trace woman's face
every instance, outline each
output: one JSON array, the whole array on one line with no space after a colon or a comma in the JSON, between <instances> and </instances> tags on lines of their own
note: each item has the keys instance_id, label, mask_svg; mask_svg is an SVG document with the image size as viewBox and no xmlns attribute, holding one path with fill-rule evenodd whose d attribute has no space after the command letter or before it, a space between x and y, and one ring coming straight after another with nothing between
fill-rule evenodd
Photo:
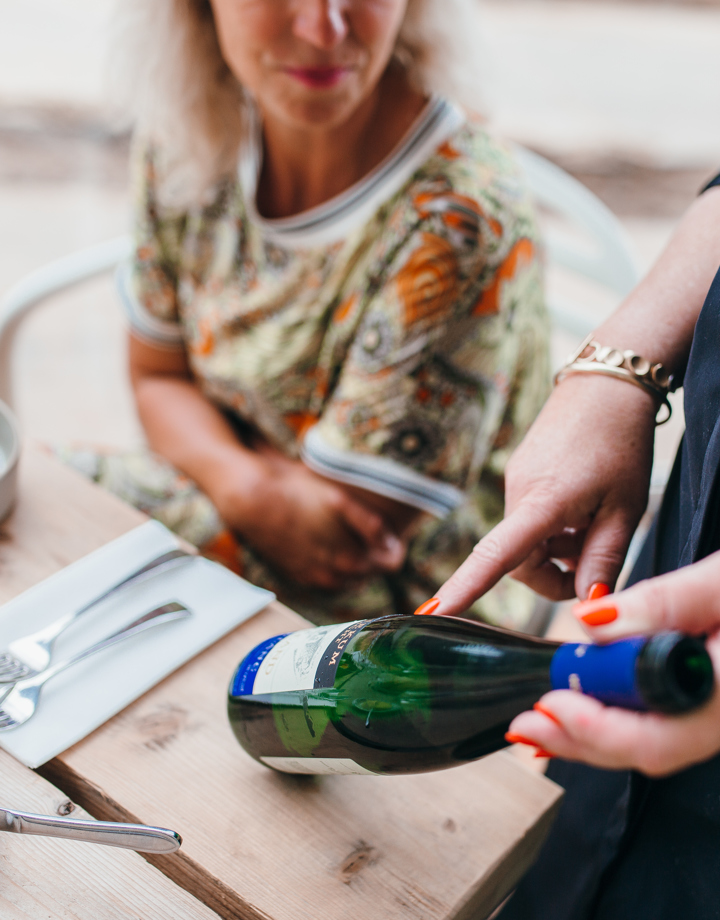
<instances>
[{"instance_id":1,"label":"woman's face","mask_svg":"<svg viewBox=\"0 0 720 920\"><path fill-rule=\"evenodd\" d=\"M407 0L210 0L223 56L236 77L254 96L265 115L297 128L333 127L344 124L377 84L389 61L405 12Z\"/></svg>"}]
</instances>

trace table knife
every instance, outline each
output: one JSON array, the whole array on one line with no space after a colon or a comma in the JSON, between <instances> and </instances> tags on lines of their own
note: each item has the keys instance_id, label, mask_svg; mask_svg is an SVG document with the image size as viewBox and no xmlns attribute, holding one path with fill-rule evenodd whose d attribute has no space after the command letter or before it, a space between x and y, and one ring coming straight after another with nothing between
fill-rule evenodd
<instances>
[{"instance_id":1,"label":"table knife","mask_svg":"<svg viewBox=\"0 0 720 920\"><path fill-rule=\"evenodd\" d=\"M178 833L164 828L134 824L71 819L53 816L24 813L20 811L0 808L0 831L23 834L72 839L130 849L140 852L157 853L172 853L179 849L183 840Z\"/></svg>"}]
</instances>

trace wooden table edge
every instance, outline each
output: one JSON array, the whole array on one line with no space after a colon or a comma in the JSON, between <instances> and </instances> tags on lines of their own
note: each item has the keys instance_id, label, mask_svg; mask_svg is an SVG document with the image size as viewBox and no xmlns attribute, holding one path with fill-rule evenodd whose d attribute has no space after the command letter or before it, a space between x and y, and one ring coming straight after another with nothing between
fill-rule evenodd
<instances>
[{"instance_id":1,"label":"wooden table edge","mask_svg":"<svg viewBox=\"0 0 720 920\"><path fill-rule=\"evenodd\" d=\"M494 910L508 898L537 857L560 807L563 797L562 789L556 799L545 811L536 823L529 829L513 852L516 862L510 867L504 856L499 858L483 878L455 909L452 915L452 920L479 920L491 917ZM482 887L484 896L479 900L477 896Z\"/></svg>"},{"instance_id":2,"label":"wooden table edge","mask_svg":"<svg viewBox=\"0 0 720 920\"><path fill-rule=\"evenodd\" d=\"M222 917L234 920L272 920L265 913L259 911L244 901L229 887L180 850L176 854L164 855L145 853L139 854L177 885ZM58 758L54 758L34 771L98 820L136 823L143 824L142 820L124 807L98 787L86 780ZM199 809L197 818L201 820L203 810Z\"/></svg>"}]
</instances>

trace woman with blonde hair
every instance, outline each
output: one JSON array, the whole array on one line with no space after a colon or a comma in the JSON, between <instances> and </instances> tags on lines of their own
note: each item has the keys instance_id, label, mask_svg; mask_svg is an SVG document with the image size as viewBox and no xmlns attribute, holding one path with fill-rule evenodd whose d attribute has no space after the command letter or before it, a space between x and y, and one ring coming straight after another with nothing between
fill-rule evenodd
<instances>
[{"instance_id":1,"label":"woman with blonde hair","mask_svg":"<svg viewBox=\"0 0 720 920\"><path fill-rule=\"evenodd\" d=\"M152 453L92 458L95 478L318 621L411 611L434 591L501 514L504 459L537 414L547 392L547 332L535 220L510 152L460 107L474 73L474 2L462 0L123 0L121 42L129 58L137 123L134 163L137 250L120 283L131 324L131 374L139 411ZM479 614L521 626L531 603L505 584L478 603Z\"/></svg>"}]
</instances>

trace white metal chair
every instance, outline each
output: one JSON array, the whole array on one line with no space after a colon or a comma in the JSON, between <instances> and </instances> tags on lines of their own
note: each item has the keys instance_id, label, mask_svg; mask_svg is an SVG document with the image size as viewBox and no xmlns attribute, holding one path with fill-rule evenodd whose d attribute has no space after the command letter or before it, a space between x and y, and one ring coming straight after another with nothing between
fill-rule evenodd
<instances>
[{"instance_id":1,"label":"white metal chair","mask_svg":"<svg viewBox=\"0 0 720 920\"><path fill-rule=\"evenodd\" d=\"M639 274L629 240L619 220L596 196L577 180L553 163L526 148L515 146L515 153L525 174L527 183L539 205L562 218L566 228L550 228L546 230L545 241L549 263L596 282L620 297L625 295L639 282ZM602 319L593 310L550 293L548 299L548 308L555 327L583 339Z\"/></svg>"},{"instance_id":2,"label":"white metal chair","mask_svg":"<svg viewBox=\"0 0 720 920\"><path fill-rule=\"evenodd\" d=\"M639 279L631 251L620 222L597 197L566 172L537 154L518 146L516 152L531 190L539 204L558 214L578 232L577 237L551 229L545 236L549 262L602 284L619 295L627 293ZM131 249L130 237L121 236L60 258L32 272L13 286L0 300L0 398L12 406L12 354L15 337L25 317L37 306L52 295L101 273L112 270L129 256ZM598 317L581 306L550 299L549 307L555 326L582 339L593 327Z\"/></svg>"},{"instance_id":3,"label":"white metal chair","mask_svg":"<svg viewBox=\"0 0 720 920\"><path fill-rule=\"evenodd\" d=\"M34 308L53 295L102 273L113 270L118 264L130 256L132 246L130 236L120 236L57 259L28 274L9 289L0 301L0 399L10 406L13 401L13 348L16 335L23 321Z\"/></svg>"}]
</instances>

